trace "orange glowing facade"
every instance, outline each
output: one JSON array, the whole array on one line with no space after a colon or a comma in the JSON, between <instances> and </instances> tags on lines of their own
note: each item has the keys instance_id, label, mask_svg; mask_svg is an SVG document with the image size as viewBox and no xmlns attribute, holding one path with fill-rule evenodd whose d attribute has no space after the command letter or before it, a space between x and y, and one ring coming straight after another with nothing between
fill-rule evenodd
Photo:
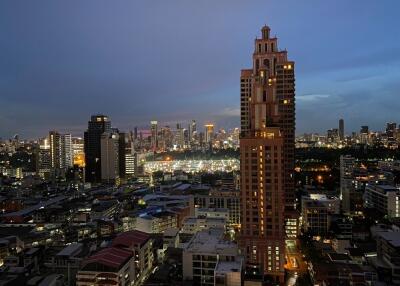
<instances>
[{"instance_id":1,"label":"orange glowing facade","mask_svg":"<svg viewBox=\"0 0 400 286\"><path fill-rule=\"evenodd\" d=\"M270 28L265 25L262 29L262 37L255 40L255 47L253 55L253 68L241 71L241 137L240 141L242 221L239 245L246 256L247 270L256 273L269 277L279 283L283 283L284 277L285 249L285 239L288 237L284 222L291 221L291 215L294 209L294 183L293 174L294 170L295 94L294 62L288 60L286 51L279 51L277 38L270 36Z\"/></svg>"}]
</instances>

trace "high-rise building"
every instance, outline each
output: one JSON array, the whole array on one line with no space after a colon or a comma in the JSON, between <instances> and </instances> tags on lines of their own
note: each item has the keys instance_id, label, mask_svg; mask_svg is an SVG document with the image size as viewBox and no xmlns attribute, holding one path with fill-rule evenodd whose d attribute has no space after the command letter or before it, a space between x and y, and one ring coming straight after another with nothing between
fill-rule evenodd
<instances>
[{"instance_id":1,"label":"high-rise building","mask_svg":"<svg viewBox=\"0 0 400 286\"><path fill-rule=\"evenodd\" d=\"M361 126L360 135L360 142L363 144L369 144L369 127L367 126Z\"/></svg>"},{"instance_id":2,"label":"high-rise building","mask_svg":"<svg viewBox=\"0 0 400 286\"><path fill-rule=\"evenodd\" d=\"M116 182L118 180L123 176L125 176L125 168L124 170L125 162L125 152L124 137L124 133L112 132L104 132L101 137L101 178L103 182L112 183Z\"/></svg>"},{"instance_id":3,"label":"high-rise building","mask_svg":"<svg viewBox=\"0 0 400 286\"><path fill-rule=\"evenodd\" d=\"M111 131L111 121L107 116L103 115L93 115L88 123L88 128L84 135L85 164L85 181L94 183L97 182L101 182L101 137L103 133Z\"/></svg>"},{"instance_id":4,"label":"high-rise building","mask_svg":"<svg viewBox=\"0 0 400 286\"><path fill-rule=\"evenodd\" d=\"M50 147L49 138L45 137L47 138L40 139L39 142L39 146L37 150L37 154L36 163L37 163L36 170L38 175L43 178L49 178L51 170L51 162Z\"/></svg>"},{"instance_id":5,"label":"high-rise building","mask_svg":"<svg viewBox=\"0 0 400 286\"><path fill-rule=\"evenodd\" d=\"M214 135L214 125L212 124L205 124L205 142L207 146L207 147L212 144L212 140Z\"/></svg>"},{"instance_id":6,"label":"high-rise building","mask_svg":"<svg viewBox=\"0 0 400 286\"><path fill-rule=\"evenodd\" d=\"M397 124L394 122L390 122L386 124L386 133L388 138L394 138L394 134L395 134L397 128Z\"/></svg>"},{"instance_id":7,"label":"high-rise building","mask_svg":"<svg viewBox=\"0 0 400 286\"><path fill-rule=\"evenodd\" d=\"M339 137L342 142L344 139L345 134L344 131L344 119L340 119L339 122Z\"/></svg>"},{"instance_id":8,"label":"high-rise building","mask_svg":"<svg viewBox=\"0 0 400 286\"><path fill-rule=\"evenodd\" d=\"M339 130L335 128L327 130L327 136L328 142L333 143L337 142L337 141L339 138Z\"/></svg>"},{"instance_id":9,"label":"high-rise building","mask_svg":"<svg viewBox=\"0 0 400 286\"><path fill-rule=\"evenodd\" d=\"M360 133L363 134L368 134L369 132L369 127L367 126L361 126Z\"/></svg>"},{"instance_id":10,"label":"high-rise building","mask_svg":"<svg viewBox=\"0 0 400 286\"><path fill-rule=\"evenodd\" d=\"M349 155L345 156L341 155L340 158L340 195L342 210L345 214L349 214L351 211L351 195L354 190L353 180L353 174L355 159Z\"/></svg>"},{"instance_id":11,"label":"high-rise building","mask_svg":"<svg viewBox=\"0 0 400 286\"><path fill-rule=\"evenodd\" d=\"M191 120L193 121L189 124L189 140L191 143L194 139L194 135L196 134L197 130L197 125L195 120Z\"/></svg>"},{"instance_id":12,"label":"high-rise building","mask_svg":"<svg viewBox=\"0 0 400 286\"><path fill-rule=\"evenodd\" d=\"M158 122L156 121L151 121L151 148L154 152L157 149L158 145Z\"/></svg>"},{"instance_id":13,"label":"high-rise building","mask_svg":"<svg viewBox=\"0 0 400 286\"><path fill-rule=\"evenodd\" d=\"M183 148L185 144L184 131L184 130L179 122L178 124L177 122L176 126L175 139L175 145L179 148Z\"/></svg>"},{"instance_id":14,"label":"high-rise building","mask_svg":"<svg viewBox=\"0 0 400 286\"><path fill-rule=\"evenodd\" d=\"M295 124L295 92L294 61L288 61L287 51L278 49L278 41L276 37L270 37L270 27L264 26L261 31L263 37L255 39L255 49L253 55L253 68L241 71L241 135L240 144L241 178L242 224L239 244L246 257L247 269L273 279L279 283L283 283L284 277L285 243L286 233L285 225L296 224L296 219L294 199L294 181L293 174L294 170Z\"/></svg>"},{"instance_id":15,"label":"high-rise building","mask_svg":"<svg viewBox=\"0 0 400 286\"><path fill-rule=\"evenodd\" d=\"M84 139L80 137L72 137L72 144L73 160L73 164L79 166L79 167L83 167L85 166L84 145Z\"/></svg>"},{"instance_id":16,"label":"high-rise building","mask_svg":"<svg viewBox=\"0 0 400 286\"><path fill-rule=\"evenodd\" d=\"M65 170L73 166L73 158L72 145L71 134L61 134L56 131L49 131L50 156L51 162L51 166L53 170Z\"/></svg>"}]
</instances>

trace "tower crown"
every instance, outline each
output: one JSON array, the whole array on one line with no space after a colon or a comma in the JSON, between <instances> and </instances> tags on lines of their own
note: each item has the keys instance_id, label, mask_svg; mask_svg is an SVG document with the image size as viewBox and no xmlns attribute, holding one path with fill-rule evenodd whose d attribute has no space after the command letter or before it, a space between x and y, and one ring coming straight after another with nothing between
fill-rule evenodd
<instances>
[{"instance_id":1,"label":"tower crown","mask_svg":"<svg viewBox=\"0 0 400 286\"><path fill-rule=\"evenodd\" d=\"M265 25L264 25L261 30L262 34L262 39L269 39L270 37L270 30L269 26Z\"/></svg>"}]
</instances>

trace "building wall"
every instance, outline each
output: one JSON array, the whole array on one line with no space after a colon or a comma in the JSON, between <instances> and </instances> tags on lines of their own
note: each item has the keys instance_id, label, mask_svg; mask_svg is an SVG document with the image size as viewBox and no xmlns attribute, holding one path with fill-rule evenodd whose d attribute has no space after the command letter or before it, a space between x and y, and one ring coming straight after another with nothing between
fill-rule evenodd
<instances>
[{"instance_id":1,"label":"building wall","mask_svg":"<svg viewBox=\"0 0 400 286\"><path fill-rule=\"evenodd\" d=\"M260 270L260 274L272 275L278 283L284 281L285 217L295 217L294 206L294 150L295 112L294 83L294 62L287 60L287 51L279 51L277 38L270 36L270 27L264 26L261 31L262 37L255 40L255 47L253 55L253 70L243 70L241 76L241 84L245 85L241 91L241 137L240 142L241 176L242 225L239 243L246 255L248 266L255 266ZM247 87L250 82L252 87Z\"/></svg>"}]
</instances>

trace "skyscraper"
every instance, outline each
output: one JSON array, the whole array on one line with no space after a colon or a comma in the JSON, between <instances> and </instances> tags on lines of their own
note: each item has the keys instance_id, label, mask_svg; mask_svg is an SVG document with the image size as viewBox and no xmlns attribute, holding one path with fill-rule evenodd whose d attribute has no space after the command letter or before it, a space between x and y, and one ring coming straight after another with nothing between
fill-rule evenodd
<instances>
[{"instance_id":1,"label":"skyscraper","mask_svg":"<svg viewBox=\"0 0 400 286\"><path fill-rule=\"evenodd\" d=\"M207 149L210 145L211 146L214 133L214 125L212 124L206 124L205 127L205 142L207 146Z\"/></svg>"},{"instance_id":2,"label":"skyscraper","mask_svg":"<svg viewBox=\"0 0 400 286\"><path fill-rule=\"evenodd\" d=\"M119 133L118 130L114 130L111 132L106 132L101 135L101 178L103 182L110 183L117 183L120 179L125 177L125 137L125 133Z\"/></svg>"},{"instance_id":3,"label":"skyscraper","mask_svg":"<svg viewBox=\"0 0 400 286\"><path fill-rule=\"evenodd\" d=\"M61 134L56 131L50 131L49 134L50 154L51 166L53 170L65 170L73 166L72 138L70 134Z\"/></svg>"},{"instance_id":4,"label":"skyscraper","mask_svg":"<svg viewBox=\"0 0 400 286\"><path fill-rule=\"evenodd\" d=\"M348 215L351 211L351 194L354 190L353 179L353 172L355 160L354 158L348 155L346 156L341 155L340 158L340 192L341 204L342 212Z\"/></svg>"},{"instance_id":5,"label":"skyscraper","mask_svg":"<svg viewBox=\"0 0 400 286\"><path fill-rule=\"evenodd\" d=\"M158 122L156 121L151 121L151 149L155 152L158 146Z\"/></svg>"},{"instance_id":6,"label":"skyscraper","mask_svg":"<svg viewBox=\"0 0 400 286\"><path fill-rule=\"evenodd\" d=\"M386 124L386 133L388 138L393 138L397 127L397 124L394 122L390 122Z\"/></svg>"},{"instance_id":7,"label":"skyscraper","mask_svg":"<svg viewBox=\"0 0 400 286\"><path fill-rule=\"evenodd\" d=\"M101 135L105 132L111 132L111 122L107 116L99 114L91 116L91 119L88 123L88 128L84 135L85 164L85 180L92 183L101 182Z\"/></svg>"},{"instance_id":8,"label":"skyscraper","mask_svg":"<svg viewBox=\"0 0 400 286\"><path fill-rule=\"evenodd\" d=\"M287 51L279 51L277 38L270 36L270 27L264 26L261 31L263 37L255 39L255 49L253 55L253 68L241 71L241 136L240 143L242 220L239 244L246 257L247 269L270 278L279 283L284 281L285 240L288 227L285 234L285 221L291 225L295 219L294 210L294 153L295 113L294 62L287 59Z\"/></svg>"},{"instance_id":9,"label":"skyscraper","mask_svg":"<svg viewBox=\"0 0 400 286\"><path fill-rule=\"evenodd\" d=\"M344 139L344 119L340 119L339 122L339 137L342 142Z\"/></svg>"}]
</instances>

